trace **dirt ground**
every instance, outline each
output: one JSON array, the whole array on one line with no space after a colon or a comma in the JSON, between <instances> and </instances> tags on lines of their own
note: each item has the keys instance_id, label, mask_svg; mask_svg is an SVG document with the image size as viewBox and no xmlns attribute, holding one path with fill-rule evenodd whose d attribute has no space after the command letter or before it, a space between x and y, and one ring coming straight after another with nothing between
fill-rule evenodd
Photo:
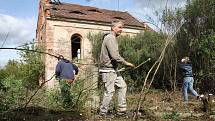
<instances>
[{"instance_id":1,"label":"dirt ground","mask_svg":"<svg viewBox=\"0 0 215 121\"><path fill-rule=\"evenodd\" d=\"M205 106L202 100L198 100L190 94L188 103L183 102L181 93L180 91L172 92L164 92L160 90L153 90L148 93L146 97L141 104L139 112L136 120L141 121L174 121L172 120L181 121L215 121L215 110L214 105L215 101L213 100L215 99L212 95L211 101L212 102ZM39 107L29 107L25 109L17 109L0 115L0 121L130 121L134 120L134 113L137 107L137 101L139 98L139 94L128 94L127 98L128 108L128 116L119 116L115 115L116 111L116 105L117 99L115 96L110 107L110 117L99 117L96 109L87 109L81 112L67 111L54 111Z\"/></svg>"},{"instance_id":2,"label":"dirt ground","mask_svg":"<svg viewBox=\"0 0 215 121\"><path fill-rule=\"evenodd\" d=\"M189 102L184 102L182 97L182 93L180 91L172 92L166 92L159 90L152 90L147 94L140 107L138 118L135 120L142 121L170 121L174 120L181 121L215 121L215 110L214 106L215 100L214 102L215 97L211 96L211 103L205 103L205 105L204 106L203 100L197 100L195 96L189 95ZM127 98L128 108L129 115L127 117L113 118L111 119L114 120L120 120L127 121L134 120L134 113L137 107L137 101L139 98L139 94L129 94ZM115 115L116 105L117 99L115 98L113 99L115 103L112 104L111 113ZM88 120L102 120L100 119L96 118L92 118ZM207 94L205 94L204 99L208 99ZM107 119L105 120L111 120L109 119L111 118Z\"/></svg>"}]
</instances>

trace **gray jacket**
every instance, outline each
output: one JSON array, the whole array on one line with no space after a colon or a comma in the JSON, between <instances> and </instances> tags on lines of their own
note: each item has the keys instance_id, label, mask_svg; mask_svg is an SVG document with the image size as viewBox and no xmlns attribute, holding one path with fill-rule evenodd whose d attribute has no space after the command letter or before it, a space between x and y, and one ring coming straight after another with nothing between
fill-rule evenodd
<instances>
[{"instance_id":1,"label":"gray jacket","mask_svg":"<svg viewBox=\"0 0 215 121\"><path fill-rule=\"evenodd\" d=\"M113 33L111 33L109 34L104 37L101 49L100 58L101 67L108 68L110 68L117 69L118 63L121 63L125 61L121 56L120 56L118 47L118 43L116 39L116 38Z\"/></svg>"}]
</instances>

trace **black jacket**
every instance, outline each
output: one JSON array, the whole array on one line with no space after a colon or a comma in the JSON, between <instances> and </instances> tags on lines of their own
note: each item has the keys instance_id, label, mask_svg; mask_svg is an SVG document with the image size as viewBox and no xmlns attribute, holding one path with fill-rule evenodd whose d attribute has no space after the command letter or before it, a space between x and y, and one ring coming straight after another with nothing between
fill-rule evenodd
<instances>
[{"instance_id":1,"label":"black jacket","mask_svg":"<svg viewBox=\"0 0 215 121\"><path fill-rule=\"evenodd\" d=\"M192 64L188 63L182 63L178 66L181 68L183 76L186 77L192 77L193 75L192 68Z\"/></svg>"}]
</instances>

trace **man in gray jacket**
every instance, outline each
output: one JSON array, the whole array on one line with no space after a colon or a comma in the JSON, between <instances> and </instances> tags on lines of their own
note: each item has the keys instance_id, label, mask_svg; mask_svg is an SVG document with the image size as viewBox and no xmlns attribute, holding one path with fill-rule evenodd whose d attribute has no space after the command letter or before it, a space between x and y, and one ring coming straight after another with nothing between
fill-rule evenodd
<instances>
[{"instance_id":1,"label":"man in gray jacket","mask_svg":"<svg viewBox=\"0 0 215 121\"><path fill-rule=\"evenodd\" d=\"M122 114L126 113L126 94L127 86L123 78L118 74L117 69L118 63L121 63L127 66L134 67L134 65L133 64L126 61L120 56L118 47L118 43L116 39L116 37L120 35L122 31L123 25L123 23L119 21L113 21L111 27L111 33L106 35L103 40L102 46L101 49L100 59L101 67L99 71L100 71L102 77L102 81L103 81L105 86L105 90L103 98L102 104L100 107L100 115L102 116L106 116L108 111L109 104L112 99L113 94L115 91L114 85L115 87L115 84L118 88L118 110L117 114L121 115Z\"/></svg>"}]
</instances>

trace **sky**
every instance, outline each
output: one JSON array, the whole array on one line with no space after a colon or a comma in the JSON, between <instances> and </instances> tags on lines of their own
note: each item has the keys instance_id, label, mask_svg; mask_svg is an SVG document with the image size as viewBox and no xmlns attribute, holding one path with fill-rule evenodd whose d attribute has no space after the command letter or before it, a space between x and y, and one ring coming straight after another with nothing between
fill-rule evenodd
<instances>
[{"instance_id":1,"label":"sky","mask_svg":"<svg viewBox=\"0 0 215 121\"><path fill-rule=\"evenodd\" d=\"M38 14L39 2L41 0L0 0L0 48L13 47L17 47L22 45L28 42L32 42L35 37ZM59 0L63 3L69 3L95 7L104 9L124 11L128 12L140 21L154 23L150 25L153 28L157 29L153 24L155 24L159 26L159 17L155 13L155 11L158 11L158 14L162 15L162 11L166 6L171 9L174 9L175 7L182 8L185 6L187 0ZM0 67L2 67L6 64L9 59L19 60L20 58L18 51L12 50L4 50L0 49Z\"/></svg>"}]
</instances>

